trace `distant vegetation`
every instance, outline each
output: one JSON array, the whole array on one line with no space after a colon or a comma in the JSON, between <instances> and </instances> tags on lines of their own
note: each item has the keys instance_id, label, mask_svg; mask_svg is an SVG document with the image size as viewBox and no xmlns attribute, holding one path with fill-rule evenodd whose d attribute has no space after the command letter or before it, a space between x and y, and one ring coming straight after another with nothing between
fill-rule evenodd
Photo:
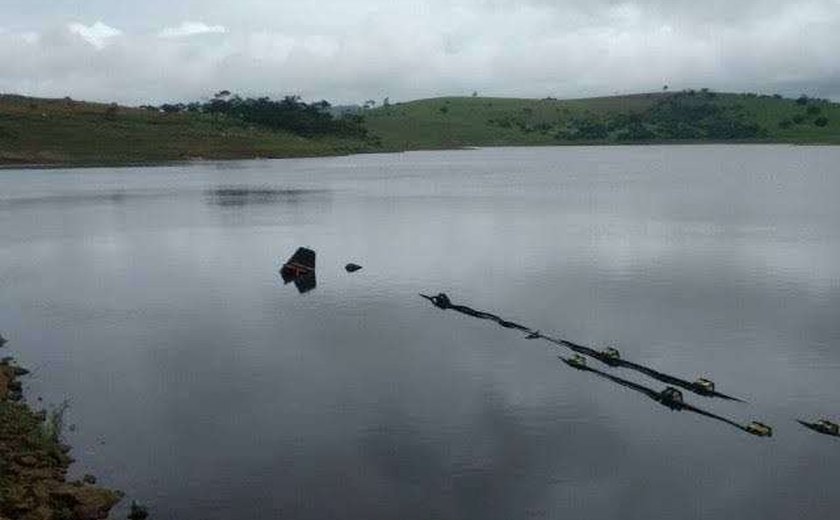
<instances>
[{"instance_id":1,"label":"distant vegetation","mask_svg":"<svg viewBox=\"0 0 840 520\"><path fill-rule=\"evenodd\" d=\"M444 148L472 146L655 143L688 142L759 142L840 143L840 105L824 100L801 96L797 100L774 95L716 93L707 89L682 91L571 100L462 97L433 99L394 104L366 112L366 124L373 134L381 137L383 146L390 149Z\"/></svg>"},{"instance_id":2,"label":"distant vegetation","mask_svg":"<svg viewBox=\"0 0 840 520\"><path fill-rule=\"evenodd\" d=\"M0 164L81 165L143 164L200 159L224 159L336 155L361 152L378 149L358 116L335 118L325 111L325 103L308 104L293 96L275 102L266 98L244 99L227 94L215 97L207 103L167 104L157 107L132 108L110 104L81 102L70 99L43 99L12 95L0 95Z\"/></svg>"},{"instance_id":3,"label":"distant vegetation","mask_svg":"<svg viewBox=\"0 0 840 520\"><path fill-rule=\"evenodd\" d=\"M368 135L361 116L353 114L344 114L336 118L330 112L331 104L324 100L307 104L297 96L287 96L277 102L267 97L253 98L244 98L224 90L217 93L210 101L203 103L196 102L185 104L164 104L159 107L147 106L140 107L147 110L168 113L190 112L196 114L211 114L225 117L231 120L275 130L283 130L306 137L325 136L330 135L363 139Z\"/></svg>"},{"instance_id":4,"label":"distant vegetation","mask_svg":"<svg viewBox=\"0 0 840 520\"><path fill-rule=\"evenodd\" d=\"M276 101L265 97L244 98L223 90L205 102L173 103L135 108L62 99L40 99L0 94L0 164L57 164L80 165L150 163L182 160L333 155L365 152L488 146L707 142L775 142L840 144L840 104L805 96L794 99L773 95L717 93L706 89L677 92L664 90L656 93L569 100L488 98L478 96L441 98L398 103L385 99L378 107L373 99L359 106L332 107L325 101L307 103L292 95Z\"/></svg>"}]
</instances>

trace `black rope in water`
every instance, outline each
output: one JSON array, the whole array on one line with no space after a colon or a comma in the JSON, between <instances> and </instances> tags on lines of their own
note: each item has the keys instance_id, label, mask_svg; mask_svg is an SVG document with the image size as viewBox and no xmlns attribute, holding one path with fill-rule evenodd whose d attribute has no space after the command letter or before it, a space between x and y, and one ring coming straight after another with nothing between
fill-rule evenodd
<instances>
[{"instance_id":1,"label":"black rope in water","mask_svg":"<svg viewBox=\"0 0 840 520\"><path fill-rule=\"evenodd\" d=\"M482 319L491 320L506 328L516 329L528 333L527 339L544 339L556 345L568 348L575 352L589 356L611 367L621 367L631 369L664 383L680 387L693 393L707 397L715 397L728 400L745 402L741 399L724 394L697 382L688 381L656 370L646 366L622 359L614 354L600 351L560 338L556 338L546 335L514 322L508 321L496 315L461 305L455 305L445 293L440 293L435 296L419 295L428 300L437 307L444 310L449 309L471 316Z\"/></svg>"}]
</instances>

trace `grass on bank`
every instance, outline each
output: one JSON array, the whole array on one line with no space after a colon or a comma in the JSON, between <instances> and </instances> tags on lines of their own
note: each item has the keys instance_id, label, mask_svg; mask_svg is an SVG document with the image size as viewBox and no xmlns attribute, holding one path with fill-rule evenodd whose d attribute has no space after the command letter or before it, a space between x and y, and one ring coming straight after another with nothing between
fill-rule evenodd
<instances>
[{"instance_id":1,"label":"grass on bank","mask_svg":"<svg viewBox=\"0 0 840 520\"><path fill-rule=\"evenodd\" d=\"M369 146L363 140L333 137L306 138L286 132L267 129L234 121L219 115L187 113L164 113L106 104L82 102L65 99L44 99L19 96L0 95L0 164L95 165L168 162L198 159L236 159L338 155L363 151Z\"/></svg>"},{"instance_id":2,"label":"grass on bank","mask_svg":"<svg viewBox=\"0 0 840 520\"><path fill-rule=\"evenodd\" d=\"M811 99L804 104L797 100L766 95L713 93L705 90L689 93L655 93L569 100L466 97L447 97L392 104L365 112L368 129L381 139L383 147L390 150L417 149L438 149L473 146L592 144L628 144L650 142L719 142L723 141L840 144L840 104ZM689 138L663 137L657 126L665 123L660 108L669 101L690 99L694 104L703 103L723 114L719 118L725 123L736 121L757 125L761 130L760 135L740 139L699 137ZM637 118L656 135L639 138L622 138L619 131L609 129L620 117ZM606 135L591 137L571 132L584 123L605 124ZM823 116L827 121L826 126L817 126L816 121Z\"/></svg>"}]
</instances>

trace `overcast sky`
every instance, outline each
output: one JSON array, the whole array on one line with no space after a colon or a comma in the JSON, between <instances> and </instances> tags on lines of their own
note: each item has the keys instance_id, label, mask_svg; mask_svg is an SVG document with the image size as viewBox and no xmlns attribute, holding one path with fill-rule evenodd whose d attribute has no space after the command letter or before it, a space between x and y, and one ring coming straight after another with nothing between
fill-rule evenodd
<instances>
[{"instance_id":1,"label":"overcast sky","mask_svg":"<svg viewBox=\"0 0 840 520\"><path fill-rule=\"evenodd\" d=\"M223 88L251 96L298 94L309 100L324 98L335 103L353 103L388 96L394 101L444 95L546 96L571 97L658 90L667 83L672 89L710 87L714 89L812 95L840 100L840 0L566 0L434 0L399 2L395 0L146 0L137 3L106 0L0 0L0 92L141 104L202 99Z\"/></svg>"}]
</instances>

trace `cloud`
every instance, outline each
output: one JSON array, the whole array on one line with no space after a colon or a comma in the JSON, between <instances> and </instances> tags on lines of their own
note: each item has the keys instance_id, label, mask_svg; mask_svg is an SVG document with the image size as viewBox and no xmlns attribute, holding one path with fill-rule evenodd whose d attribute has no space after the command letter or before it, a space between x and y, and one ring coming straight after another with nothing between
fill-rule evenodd
<instances>
[{"instance_id":1,"label":"cloud","mask_svg":"<svg viewBox=\"0 0 840 520\"><path fill-rule=\"evenodd\" d=\"M115 29L99 21L90 26L79 23L70 23L67 28L73 33L78 35L90 44L99 49L103 48L111 39L122 34L121 30Z\"/></svg>"},{"instance_id":2,"label":"cloud","mask_svg":"<svg viewBox=\"0 0 840 520\"><path fill-rule=\"evenodd\" d=\"M201 22L192 22L186 21L176 27L168 27L159 32L158 35L163 38L172 38L185 37L206 34L222 34L227 32L226 27L219 25L209 26Z\"/></svg>"},{"instance_id":3,"label":"cloud","mask_svg":"<svg viewBox=\"0 0 840 520\"><path fill-rule=\"evenodd\" d=\"M667 83L672 89L708 87L719 90L743 90L840 98L840 63L834 57L840 45L840 11L837 0L807 0L794 4L778 0L733 2L712 0L708 9L683 0L612 1L608 0L572 0L560 3L543 0L457 0L404 4L367 0L349 4L325 0L316 5L304 1L279 7L274 3L246 1L235 9L219 1L169 0L168 19L157 19L161 0L136 8L144 13L141 21L113 16L123 32L99 22L92 25L72 24L69 38L64 24L33 27L8 25L0 35L0 91L134 103L193 100L223 88L247 95L294 95L345 103L389 96L392 101L476 91L483 95L571 97L657 90ZM172 18L189 20L197 13L225 21L225 27L191 20L171 27ZM111 22L112 14L104 2L99 9Z\"/></svg>"}]
</instances>

